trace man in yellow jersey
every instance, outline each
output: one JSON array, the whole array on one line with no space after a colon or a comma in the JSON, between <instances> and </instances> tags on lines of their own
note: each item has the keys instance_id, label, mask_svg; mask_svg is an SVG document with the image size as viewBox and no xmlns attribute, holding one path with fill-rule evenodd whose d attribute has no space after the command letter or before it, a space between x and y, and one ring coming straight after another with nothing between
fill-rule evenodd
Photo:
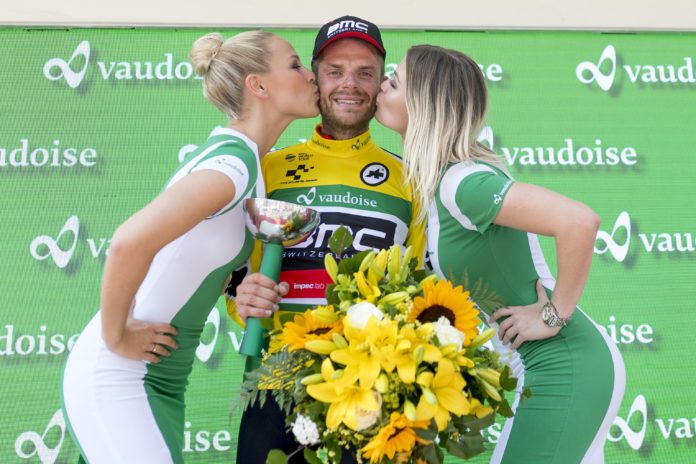
<instances>
[{"instance_id":1,"label":"man in yellow jersey","mask_svg":"<svg viewBox=\"0 0 696 464\"><path fill-rule=\"evenodd\" d=\"M270 317L276 310L302 311L316 304L325 304L325 289L330 279L324 268L324 255L329 252L328 240L332 232L342 225L351 231L354 241L346 253L350 255L363 250L386 248L395 243L414 246L414 255L422 260L425 239L423 225L415 223L416 213L410 189L402 184L402 167L400 158L376 145L368 128L376 109L376 99L384 74L385 51L378 26L357 17L345 16L323 25L316 38L311 65L319 84L321 121L307 142L269 153L262 159L262 170L268 197L309 206L321 212L321 222L311 237L299 244L285 250L279 285L257 272L248 276L236 287L235 302L229 305L231 317L241 322L248 317ZM240 428L237 463L265 462L269 450L276 448L291 453L299 447L291 433L286 432L283 414L270 396L263 407L255 405L244 412ZM289 462L303 462L302 453L297 453ZM354 457L345 452L343 462L356 462Z\"/></svg>"}]
</instances>

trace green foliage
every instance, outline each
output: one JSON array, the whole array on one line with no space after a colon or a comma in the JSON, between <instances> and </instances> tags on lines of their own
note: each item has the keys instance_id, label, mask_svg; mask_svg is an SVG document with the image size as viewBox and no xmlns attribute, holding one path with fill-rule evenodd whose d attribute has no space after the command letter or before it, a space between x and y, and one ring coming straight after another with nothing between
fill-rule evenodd
<instances>
[{"instance_id":1,"label":"green foliage","mask_svg":"<svg viewBox=\"0 0 696 464\"><path fill-rule=\"evenodd\" d=\"M282 451L278 449L272 449L269 453L266 460L266 464L288 464L288 456Z\"/></svg>"},{"instance_id":2,"label":"green foliage","mask_svg":"<svg viewBox=\"0 0 696 464\"><path fill-rule=\"evenodd\" d=\"M305 447L303 451L303 456L308 464L323 464L321 459L317 456L317 453L313 450L309 448Z\"/></svg>"},{"instance_id":3,"label":"green foliage","mask_svg":"<svg viewBox=\"0 0 696 464\"><path fill-rule=\"evenodd\" d=\"M460 283L465 289L469 289L470 293L470 297L483 312L490 315L491 314L503 306L503 302L497 294L490 289L490 285L486 282L480 279L472 286L470 285L468 273L465 273Z\"/></svg>"},{"instance_id":4,"label":"green foliage","mask_svg":"<svg viewBox=\"0 0 696 464\"><path fill-rule=\"evenodd\" d=\"M361 264L364 258L371 251L365 250L355 254L349 258L344 258L340 260L338 264L339 268L339 273L342 274L351 275L359 270Z\"/></svg>"},{"instance_id":5,"label":"green foliage","mask_svg":"<svg viewBox=\"0 0 696 464\"><path fill-rule=\"evenodd\" d=\"M482 434L483 429L492 425L495 421L495 414L493 413L481 418L471 415L457 417L453 416L446 430L439 434L439 445L447 450L449 454L465 459L469 459L485 451L485 440Z\"/></svg>"},{"instance_id":6,"label":"green foliage","mask_svg":"<svg viewBox=\"0 0 696 464\"><path fill-rule=\"evenodd\" d=\"M505 365L501 373L500 380L500 384L503 389L507 391L512 391L516 389L518 379L511 376L512 372L509 366Z\"/></svg>"},{"instance_id":7,"label":"green foliage","mask_svg":"<svg viewBox=\"0 0 696 464\"><path fill-rule=\"evenodd\" d=\"M347 228L341 225L337 230L334 231L329 239L329 247L332 252L335 256L340 257L342 256L344 250L348 249L353 243L353 238L351 234Z\"/></svg>"},{"instance_id":8,"label":"green foliage","mask_svg":"<svg viewBox=\"0 0 696 464\"><path fill-rule=\"evenodd\" d=\"M307 364L312 358L311 354L305 351L290 352L285 348L265 358L262 366L250 372L244 374L244 380L241 385L239 396L243 399L245 409L253 405L258 401L260 406L264 406L268 392L272 394L281 410L287 415L291 413L294 402L294 395L299 394L296 390L301 389L304 393L305 387L300 384L300 380L307 375L318 371L311 367L306 368L298 367ZM274 388L269 389L269 382L274 384Z\"/></svg>"},{"instance_id":9,"label":"green foliage","mask_svg":"<svg viewBox=\"0 0 696 464\"><path fill-rule=\"evenodd\" d=\"M244 379L241 384L238 397L241 399L243 409L247 409L257 403L262 407L265 403L268 390L259 390L258 387L262 373L260 369L257 369L250 372L244 372Z\"/></svg>"}]
</instances>

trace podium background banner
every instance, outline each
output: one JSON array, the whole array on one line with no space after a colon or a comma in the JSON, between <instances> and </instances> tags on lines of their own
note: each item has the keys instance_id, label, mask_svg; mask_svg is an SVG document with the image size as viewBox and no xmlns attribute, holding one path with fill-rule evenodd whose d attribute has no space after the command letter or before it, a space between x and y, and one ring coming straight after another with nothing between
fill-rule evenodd
<instances>
[{"instance_id":1,"label":"podium background banner","mask_svg":"<svg viewBox=\"0 0 696 464\"><path fill-rule=\"evenodd\" d=\"M480 137L505 159L517 180L539 184L588 204L602 217L592 270L580 305L618 344L628 369L626 394L606 447L606 462L690 462L696 449L696 407L693 403L696 363L691 348L696 318L694 281L696 276L696 149L696 33L605 34L581 32L439 32L384 30L383 37L387 51L387 73L392 72L411 44L430 43L462 50L481 65L490 90L489 124ZM0 246L0 367L4 377L0 406L3 417L0 433L0 462L74 463L78 457L60 411L59 386L64 360L82 328L98 309L100 277L114 228L157 194L183 157L227 119L202 98L202 85L186 58L194 40L210 30L138 29L82 29L52 30L0 28L0 159L0 203L2 235ZM211 313L198 349L187 395L185 451L186 462L229 462L234 459L240 410L234 399L242 375L243 359L237 352L241 331L227 318L221 299ZM273 31L290 40L308 66L315 30L284 29ZM276 144L281 148L308 137L316 120L295 121ZM399 154L399 137L373 122L373 135L379 144ZM555 268L553 240L541 240L551 267ZM502 428L497 423L486 432L492 448ZM471 462L489 462L489 452ZM241 30L222 30L227 37Z\"/></svg>"}]
</instances>

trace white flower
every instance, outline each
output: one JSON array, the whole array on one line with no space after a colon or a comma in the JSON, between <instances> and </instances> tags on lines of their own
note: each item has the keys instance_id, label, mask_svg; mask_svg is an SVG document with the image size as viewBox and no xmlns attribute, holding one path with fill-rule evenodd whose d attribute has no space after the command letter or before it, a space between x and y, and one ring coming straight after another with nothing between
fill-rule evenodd
<instances>
[{"instance_id":1,"label":"white flower","mask_svg":"<svg viewBox=\"0 0 696 464\"><path fill-rule=\"evenodd\" d=\"M359 329L363 329L372 315L381 321L384 317L384 315L374 304L367 302L361 302L352 306L348 309L346 318L352 326Z\"/></svg>"},{"instance_id":2,"label":"white flower","mask_svg":"<svg viewBox=\"0 0 696 464\"><path fill-rule=\"evenodd\" d=\"M367 410L357 407L355 412L356 416L357 427L356 431L360 431L370 427L371 426L376 423L381 414L381 410L382 402L381 395L377 392L373 390L372 393L376 400L378 405L377 409L373 411Z\"/></svg>"},{"instance_id":3,"label":"white flower","mask_svg":"<svg viewBox=\"0 0 696 464\"><path fill-rule=\"evenodd\" d=\"M305 445L314 445L320 443L320 435L316 424L308 417L301 414L298 414L292 428L293 433L300 444Z\"/></svg>"},{"instance_id":4,"label":"white flower","mask_svg":"<svg viewBox=\"0 0 696 464\"><path fill-rule=\"evenodd\" d=\"M442 346L454 343L457 344L458 349L461 350L466 336L460 331L451 325L449 319L443 316L441 316L434 324L435 334L439 342Z\"/></svg>"}]
</instances>

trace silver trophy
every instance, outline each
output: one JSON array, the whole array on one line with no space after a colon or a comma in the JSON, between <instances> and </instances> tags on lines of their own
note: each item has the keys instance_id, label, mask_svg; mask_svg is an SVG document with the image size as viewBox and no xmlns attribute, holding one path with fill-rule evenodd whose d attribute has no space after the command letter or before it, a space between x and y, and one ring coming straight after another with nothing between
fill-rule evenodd
<instances>
[{"instance_id":1,"label":"silver trophy","mask_svg":"<svg viewBox=\"0 0 696 464\"><path fill-rule=\"evenodd\" d=\"M264 243L264 249L260 272L278 283L284 247L292 246L306 239L319 224L319 213L315 210L303 206L276 200L258 198L246 199L243 206L246 214L247 227L254 237ZM259 357L263 348L265 331L259 318L248 317L245 331L240 348L240 353L248 356Z\"/></svg>"}]
</instances>

